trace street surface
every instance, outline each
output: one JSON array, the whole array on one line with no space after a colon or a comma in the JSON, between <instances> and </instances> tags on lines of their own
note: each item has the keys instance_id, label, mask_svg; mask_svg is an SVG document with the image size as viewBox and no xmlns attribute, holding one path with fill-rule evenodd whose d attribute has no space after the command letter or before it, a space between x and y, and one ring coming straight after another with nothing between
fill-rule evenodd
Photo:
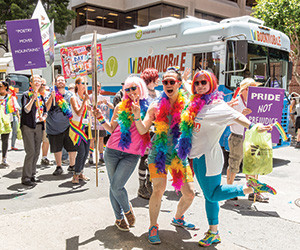
<instances>
[{"instance_id":1,"label":"street surface","mask_svg":"<svg viewBox=\"0 0 300 250\"><path fill-rule=\"evenodd\" d=\"M175 193L169 182L163 198L159 222L162 244L155 246L150 245L147 240L147 233L149 225L148 208L148 201L137 197L138 181L138 173L137 168L126 186L137 218L136 226L128 232L121 232L114 225L115 220L108 196L108 181L105 166L99 167L99 188L95 184L95 166L86 165L85 173L92 181L78 185L71 184L71 174L66 171L67 166L63 166L65 173L61 176L52 176L55 166L38 166L38 177L44 181L33 188L24 187L20 182L23 160L25 151L8 151L9 168L0 168L0 219L1 223L0 232L0 249L65 249L69 250L84 249L200 249L198 242L208 228L204 207L204 198L197 182L196 186L197 194L191 207L185 215L186 219L196 224L199 230L189 231L172 226L170 222L175 213L177 203L180 196ZM267 176L260 176L260 180L267 183L276 188L278 194L270 197L269 203L251 203L245 196L236 201L226 201L220 202L220 234L222 243L207 249L299 249L300 243L300 150L293 147L274 149L274 171ZM245 176L239 173L236 179L236 183L245 184ZM17 147L23 149L22 143L17 140ZM226 183L226 176L222 177L222 184ZM52 153L49 158L54 159Z\"/></svg>"}]
</instances>

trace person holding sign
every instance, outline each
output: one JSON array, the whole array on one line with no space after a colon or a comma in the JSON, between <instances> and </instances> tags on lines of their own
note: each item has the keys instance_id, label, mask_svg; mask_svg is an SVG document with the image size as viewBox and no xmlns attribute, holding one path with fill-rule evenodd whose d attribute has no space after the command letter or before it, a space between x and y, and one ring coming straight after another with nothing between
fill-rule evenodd
<instances>
[{"instance_id":1,"label":"person holding sign","mask_svg":"<svg viewBox=\"0 0 300 250\"><path fill-rule=\"evenodd\" d=\"M146 113L148 107L146 99L148 96L148 91L144 82L140 77L132 76L126 79L124 86L124 96L121 102L116 107L110 122L106 121L100 109L96 108L95 110L95 114L100 123L111 135L107 143L105 152L104 153L104 159L110 183L110 199L116 218L115 224L120 231L129 231L129 227L134 226L136 220L133 211L132 207L129 201L127 192L124 186L127 182L144 152L150 142L150 136L148 132L143 137L139 132L137 128L137 124L143 117ZM142 110L142 118L133 115L132 109L133 105L137 105L138 102ZM124 217L126 217L127 223L124 218Z\"/></svg>"},{"instance_id":2,"label":"person holding sign","mask_svg":"<svg viewBox=\"0 0 300 250\"><path fill-rule=\"evenodd\" d=\"M36 182L41 182L36 176L36 165L40 152L43 134L44 126L44 122L47 116L45 101L42 95L38 92L41 85L41 79L39 75L32 75L30 79L30 87L28 91L24 92L21 98L22 111L21 116L21 125L20 123L23 138L24 148L26 153L23 166L22 179L22 184L29 186L34 186Z\"/></svg>"},{"instance_id":3,"label":"person holding sign","mask_svg":"<svg viewBox=\"0 0 300 250\"><path fill-rule=\"evenodd\" d=\"M236 174L239 173L241 163L243 159L243 147L244 127L237 123L233 123L230 127L231 133L228 140L229 146L229 156L227 174L227 184L233 184ZM237 104L231 107L246 116L252 112L251 109L247 108L247 104L248 92L249 87L256 87L262 84L253 80L252 78L245 78L240 84L240 88L238 92L238 97L236 98ZM264 197L262 194L258 193L256 196L256 201L261 202L266 202L268 199L268 197ZM248 199L254 201L254 193L248 195ZM246 175L246 180L250 179L248 175ZM256 179L259 177L257 176L250 176ZM238 198L236 197L232 200L237 200Z\"/></svg>"},{"instance_id":4,"label":"person holding sign","mask_svg":"<svg viewBox=\"0 0 300 250\"><path fill-rule=\"evenodd\" d=\"M219 218L219 201L233 198L237 196L244 196L249 193L268 192L272 194L277 194L273 188L254 179L248 179L247 186L239 185L221 185L221 175L223 164L223 156L221 148L219 144L219 140L226 127L231 123L236 122L244 127L251 129L253 125L245 116L228 106L223 100L223 94L217 90L217 79L214 74L208 71L202 70L193 76L192 87L192 94L188 107L181 116L181 129L182 133L179 140L178 154L181 159L185 159L188 155L193 161L194 172L204 195L206 212L209 225L209 230L205 233L205 237L199 241L199 245L206 247L221 242L218 230ZM260 131L270 130L272 125L259 127Z\"/></svg>"},{"instance_id":5,"label":"person holding sign","mask_svg":"<svg viewBox=\"0 0 300 250\"><path fill-rule=\"evenodd\" d=\"M73 184L78 184L80 180L89 181L90 179L83 174L84 165L88 156L91 136L91 130L89 120L90 118L88 112L89 108L88 103L89 97L86 91L86 86L88 83L84 81L83 77L78 77L75 81L75 95L71 96L70 102L73 116L70 122L70 126L69 135L74 145L77 145L77 153L74 170L74 173L72 181Z\"/></svg>"}]
</instances>

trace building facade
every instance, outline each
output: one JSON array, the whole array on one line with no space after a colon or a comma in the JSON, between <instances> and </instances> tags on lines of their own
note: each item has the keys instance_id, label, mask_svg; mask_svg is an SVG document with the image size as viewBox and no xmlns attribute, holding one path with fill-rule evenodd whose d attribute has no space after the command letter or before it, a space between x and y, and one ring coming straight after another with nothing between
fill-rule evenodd
<instances>
[{"instance_id":1,"label":"building facade","mask_svg":"<svg viewBox=\"0 0 300 250\"><path fill-rule=\"evenodd\" d=\"M65 36L58 37L59 42L63 42L78 39L83 35L91 33L95 30L100 34L105 34L134 28L134 26L147 26L150 21L159 18L172 16L178 18L183 18L188 15L210 20L215 21L219 21L225 18L242 16L251 14L251 9L255 2L254 0L166 0L84 0L70 0L70 8L77 13L77 17L68 28Z\"/></svg>"}]
</instances>

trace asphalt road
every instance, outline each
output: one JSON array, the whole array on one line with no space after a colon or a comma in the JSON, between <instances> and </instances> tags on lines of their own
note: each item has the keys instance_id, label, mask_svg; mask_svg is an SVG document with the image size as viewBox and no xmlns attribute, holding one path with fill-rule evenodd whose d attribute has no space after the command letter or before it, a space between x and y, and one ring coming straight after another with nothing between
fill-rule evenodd
<instances>
[{"instance_id":1,"label":"asphalt road","mask_svg":"<svg viewBox=\"0 0 300 250\"><path fill-rule=\"evenodd\" d=\"M67 173L67 166L63 166L65 173L61 176L52 176L55 166L38 166L38 175L44 182L32 188L28 188L20 184L24 150L12 151L8 153L9 168L0 168L0 219L1 223L0 232L0 249L117 249L199 249L198 242L203 236L208 227L205 215L204 204L204 198L198 184L196 183L197 196L185 216L190 221L196 224L199 230L189 231L169 225L171 220L175 213L180 194L176 194L169 183L163 198L159 221L162 244L154 247L147 242L147 235L149 219L148 212L148 201L137 197L138 179L137 169L128 182L126 187L137 218L136 226L129 232L121 232L113 225L115 220L108 197L108 181L105 166L99 167L99 187L95 186L95 166L86 165L85 172L91 181L76 186L71 183L71 174ZM274 150L274 169L272 173L266 176L261 176L260 180L268 183L276 188L278 194L270 197L269 203L253 203L244 198L234 201L226 201L220 202L220 232L222 243L207 249L299 249L300 243L300 208L296 205L300 195L300 149L289 147ZM243 174L237 174L236 183L245 184L245 178ZM18 140L17 147L22 148L22 144ZM222 176L222 183L226 182L226 176ZM49 155L52 160L54 155Z\"/></svg>"}]
</instances>

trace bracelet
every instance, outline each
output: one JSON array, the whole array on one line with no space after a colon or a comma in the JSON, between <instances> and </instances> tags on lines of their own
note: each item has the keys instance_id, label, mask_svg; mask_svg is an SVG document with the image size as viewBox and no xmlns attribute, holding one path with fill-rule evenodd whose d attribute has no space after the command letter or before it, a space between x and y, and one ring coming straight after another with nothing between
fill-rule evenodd
<instances>
[{"instance_id":1,"label":"bracelet","mask_svg":"<svg viewBox=\"0 0 300 250\"><path fill-rule=\"evenodd\" d=\"M100 123L101 124L107 123L106 122L106 121L104 117L103 116L102 114L99 118L97 118Z\"/></svg>"},{"instance_id":2,"label":"bracelet","mask_svg":"<svg viewBox=\"0 0 300 250\"><path fill-rule=\"evenodd\" d=\"M134 121L139 121L140 119L140 117L136 119L134 117Z\"/></svg>"},{"instance_id":3,"label":"bracelet","mask_svg":"<svg viewBox=\"0 0 300 250\"><path fill-rule=\"evenodd\" d=\"M249 126L249 130L256 124L252 122Z\"/></svg>"}]
</instances>

